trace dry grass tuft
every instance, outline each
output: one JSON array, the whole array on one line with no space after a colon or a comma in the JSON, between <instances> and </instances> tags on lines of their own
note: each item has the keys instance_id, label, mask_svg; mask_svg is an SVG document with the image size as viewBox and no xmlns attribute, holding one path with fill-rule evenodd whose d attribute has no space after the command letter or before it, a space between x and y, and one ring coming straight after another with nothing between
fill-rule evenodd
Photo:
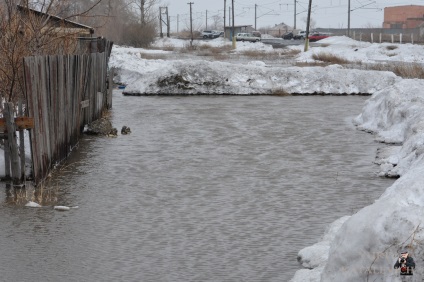
<instances>
[{"instance_id":1,"label":"dry grass tuft","mask_svg":"<svg viewBox=\"0 0 424 282\"><path fill-rule=\"evenodd\" d=\"M297 49L290 49L286 48L288 49L283 49L281 53L279 54L290 57L294 57L301 53L301 50Z\"/></svg>"},{"instance_id":2,"label":"dry grass tuft","mask_svg":"<svg viewBox=\"0 0 424 282\"><path fill-rule=\"evenodd\" d=\"M168 44L162 47L164 48L161 48L165 51L173 51L177 48L171 44Z\"/></svg>"},{"instance_id":3,"label":"dry grass tuft","mask_svg":"<svg viewBox=\"0 0 424 282\"><path fill-rule=\"evenodd\" d=\"M223 61L228 60L230 56L228 54L218 53L217 54L213 54L213 58L216 60Z\"/></svg>"},{"instance_id":4,"label":"dry grass tuft","mask_svg":"<svg viewBox=\"0 0 424 282\"><path fill-rule=\"evenodd\" d=\"M329 63L325 62L296 62L294 65L298 67L324 67L330 65Z\"/></svg>"},{"instance_id":5,"label":"dry grass tuft","mask_svg":"<svg viewBox=\"0 0 424 282\"><path fill-rule=\"evenodd\" d=\"M413 63L405 64L407 63L398 63L400 64L395 64L393 68L393 72L397 75L404 78L415 78L424 79L424 69L422 65L421 64Z\"/></svg>"},{"instance_id":6,"label":"dry grass tuft","mask_svg":"<svg viewBox=\"0 0 424 282\"><path fill-rule=\"evenodd\" d=\"M214 47L211 49L213 53L220 53L224 52L226 53L232 50L232 46L230 45L223 45L225 46L218 47Z\"/></svg>"},{"instance_id":7,"label":"dry grass tuft","mask_svg":"<svg viewBox=\"0 0 424 282\"><path fill-rule=\"evenodd\" d=\"M195 51L198 50L199 47L198 44L192 43L194 44L190 44L189 42L185 44L184 47L180 48L179 51L181 53L190 53Z\"/></svg>"},{"instance_id":8,"label":"dry grass tuft","mask_svg":"<svg viewBox=\"0 0 424 282\"><path fill-rule=\"evenodd\" d=\"M242 55L253 58L262 58L264 55L264 53L258 50L246 50L240 53L242 54Z\"/></svg>"},{"instance_id":9,"label":"dry grass tuft","mask_svg":"<svg viewBox=\"0 0 424 282\"><path fill-rule=\"evenodd\" d=\"M176 50L176 47L173 45L169 43L167 44L162 45L164 46L149 46L149 48L147 49L153 50L157 50L172 51Z\"/></svg>"},{"instance_id":10,"label":"dry grass tuft","mask_svg":"<svg viewBox=\"0 0 424 282\"><path fill-rule=\"evenodd\" d=\"M167 55L165 54L150 54L141 52L140 55L141 58L148 60L157 60L161 59L163 60L167 59Z\"/></svg>"},{"instance_id":11,"label":"dry grass tuft","mask_svg":"<svg viewBox=\"0 0 424 282\"><path fill-rule=\"evenodd\" d=\"M197 55L202 56L212 56L215 58L219 58L228 57L227 55L230 50L232 50L232 47L228 45L226 45L219 47L215 47L208 45L200 45L198 49Z\"/></svg>"},{"instance_id":12,"label":"dry grass tuft","mask_svg":"<svg viewBox=\"0 0 424 282\"><path fill-rule=\"evenodd\" d=\"M198 46L198 50L202 51L205 50L209 50L213 48L213 47L207 44L202 44Z\"/></svg>"},{"instance_id":13,"label":"dry grass tuft","mask_svg":"<svg viewBox=\"0 0 424 282\"><path fill-rule=\"evenodd\" d=\"M57 204L58 198L59 190L57 186L53 187L46 187L43 184L36 188L30 184L26 184L26 186L22 188L13 188L7 189L6 194L6 203L14 205L22 206L26 205L30 201L35 202L43 206L49 206Z\"/></svg>"},{"instance_id":14,"label":"dry grass tuft","mask_svg":"<svg viewBox=\"0 0 424 282\"><path fill-rule=\"evenodd\" d=\"M313 56L311 57L315 60L331 64L347 64L351 63L351 62L343 58L337 56L333 54L321 52L321 53L311 55Z\"/></svg>"},{"instance_id":15,"label":"dry grass tuft","mask_svg":"<svg viewBox=\"0 0 424 282\"><path fill-rule=\"evenodd\" d=\"M241 52L241 55L247 57L256 59L261 60L278 60L283 59L283 53L282 53L278 51L270 52L266 52L255 50L248 50Z\"/></svg>"},{"instance_id":16,"label":"dry grass tuft","mask_svg":"<svg viewBox=\"0 0 424 282\"><path fill-rule=\"evenodd\" d=\"M375 64L366 66L366 69L370 70L383 71L390 71L403 78L407 78L414 79L412 78L424 79L424 68L421 64L415 63L395 63L393 64Z\"/></svg>"}]
</instances>

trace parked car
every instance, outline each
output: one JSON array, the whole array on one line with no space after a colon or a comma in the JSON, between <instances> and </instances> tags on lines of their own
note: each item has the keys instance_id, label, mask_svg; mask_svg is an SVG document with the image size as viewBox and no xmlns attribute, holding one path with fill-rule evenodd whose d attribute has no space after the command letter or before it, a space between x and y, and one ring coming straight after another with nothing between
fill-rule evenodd
<instances>
[{"instance_id":1,"label":"parked car","mask_svg":"<svg viewBox=\"0 0 424 282\"><path fill-rule=\"evenodd\" d=\"M323 33L322 33L314 33L312 34L308 37L310 42L313 42L318 41L322 39L327 38L331 35Z\"/></svg>"},{"instance_id":2,"label":"parked car","mask_svg":"<svg viewBox=\"0 0 424 282\"><path fill-rule=\"evenodd\" d=\"M216 31L216 33L218 36L219 37L224 36L224 32L222 31Z\"/></svg>"},{"instance_id":3,"label":"parked car","mask_svg":"<svg viewBox=\"0 0 424 282\"><path fill-rule=\"evenodd\" d=\"M253 31L252 34L254 36L262 38L261 37L261 33L258 31Z\"/></svg>"},{"instance_id":4,"label":"parked car","mask_svg":"<svg viewBox=\"0 0 424 282\"><path fill-rule=\"evenodd\" d=\"M283 33L282 39L289 40L294 39L294 37L293 32L289 32L284 34Z\"/></svg>"},{"instance_id":5,"label":"parked car","mask_svg":"<svg viewBox=\"0 0 424 282\"><path fill-rule=\"evenodd\" d=\"M301 40L306 38L306 31L299 31L293 38L297 40Z\"/></svg>"},{"instance_id":6,"label":"parked car","mask_svg":"<svg viewBox=\"0 0 424 282\"><path fill-rule=\"evenodd\" d=\"M220 36L220 33L216 31L212 30L204 30L206 31L202 31L201 36L206 39L207 38L216 38Z\"/></svg>"},{"instance_id":7,"label":"parked car","mask_svg":"<svg viewBox=\"0 0 424 282\"><path fill-rule=\"evenodd\" d=\"M236 37L235 35L236 41L242 41L242 42L246 41L253 42L257 42L261 41L261 37L254 36L253 34L249 33L237 33Z\"/></svg>"}]
</instances>

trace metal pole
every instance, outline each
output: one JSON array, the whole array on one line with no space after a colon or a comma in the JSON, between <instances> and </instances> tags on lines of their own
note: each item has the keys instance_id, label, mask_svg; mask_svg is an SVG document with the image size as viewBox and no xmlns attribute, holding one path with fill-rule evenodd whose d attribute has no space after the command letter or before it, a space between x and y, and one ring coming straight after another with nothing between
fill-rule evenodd
<instances>
[{"instance_id":1,"label":"metal pole","mask_svg":"<svg viewBox=\"0 0 424 282\"><path fill-rule=\"evenodd\" d=\"M159 7L159 12L160 28L160 37L163 38L162 25L162 7Z\"/></svg>"},{"instance_id":2,"label":"metal pole","mask_svg":"<svg viewBox=\"0 0 424 282\"><path fill-rule=\"evenodd\" d=\"M167 20L167 36L169 39L170 35L170 18L168 14L168 7L165 7L166 14Z\"/></svg>"},{"instance_id":3,"label":"metal pole","mask_svg":"<svg viewBox=\"0 0 424 282\"><path fill-rule=\"evenodd\" d=\"M231 6L229 6L228 9L229 9L229 13L228 18L229 16L229 23L228 21L230 28L231 26Z\"/></svg>"},{"instance_id":4,"label":"metal pole","mask_svg":"<svg viewBox=\"0 0 424 282\"><path fill-rule=\"evenodd\" d=\"M309 0L308 14L307 18L306 35L304 51L308 51L309 45L309 32L310 22L311 10L312 4L312 0Z\"/></svg>"},{"instance_id":5,"label":"metal pole","mask_svg":"<svg viewBox=\"0 0 424 282\"><path fill-rule=\"evenodd\" d=\"M234 23L235 22L234 19L234 0L232 0L232 46L235 50L236 46L236 44L234 32L235 32Z\"/></svg>"},{"instance_id":6,"label":"metal pole","mask_svg":"<svg viewBox=\"0 0 424 282\"><path fill-rule=\"evenodd\" d=\"M206 9L206 30L208 30L208 16L207 15L208 11Z\"/></svg>"},{"instance_id":7,"label":"metal pole","mask_svg":"<svg viewBox=\"0 0 424 282\"><path fill-rule=\"evenodd\" d=\"M195 4L192 2L188 2L190 3L186 3L190 5L190 25L191 39L190 46L192 46L193 42L193 35L192 20L192 4Z\"/></svg>"},{"instance_id":8,"label":"metal pole","mask_svg":"<svg viewBox=\"0 0 424 282\"><path fill-rule=\"evenodd\" d=\"M296 12L297 0L294 0L294 29L296 29Z\"/></svg>"},{"instance_id":9,"label":"metal pole","mask_svg":"<svg viewBox=\"0 0 424 282\"><path fill-rule=\"evenodd\" d=\"M224 38L226 38L226 28L225 30L226 24L226 0L224 0Z\"/></svg>"},{"instance_id":10,"label":"metal pole","mask_svg":"<svg viewBox=\"0 0 424 282\"><path fill-rule=\"evenodd\" d=\"M350 9L351 0L348 0L348 32L347 36L350 37L350 19L351 7Z\"/></svg>"},{"instance_id":11,"label":"metal pole","mask_svg":"<svg viewBox=\"0 0 424 282\"><path fill-rule=\"evenodd\" d=\"M257 4L255 4L255 30L257 30Z\"/></svg>"}]
</instances>

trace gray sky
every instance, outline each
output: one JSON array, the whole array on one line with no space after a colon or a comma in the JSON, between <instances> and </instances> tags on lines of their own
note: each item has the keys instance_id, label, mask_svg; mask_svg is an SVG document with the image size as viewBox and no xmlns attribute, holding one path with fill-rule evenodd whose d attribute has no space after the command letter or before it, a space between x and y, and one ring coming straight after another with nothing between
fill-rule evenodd
<instances>
[{"instance_id":1,"label":"gray sky","mask_svg":"<svg viewBox=\"0 0 424 282\"><path fill-rule=\"evenodd\" d=\"M235 25L251 25L255 28L255 3L256 5L256 24L257 28L272 26L283 22L293 27L294 23L294 7L295 0L234 0L235 21ZM193 2L192 6L193 28L199 30L206 29L206 10L208 21L208 29L214 29L213 24L215 18L223 19L224 15L224 0L166 0L168 4L168 13L171 18L171 30L173 31L185 29L189 29L190 25L190 6L188 3ZM407 5L424 5L424 0L351 0L351 28L374 27L381 27L384 16L384 7ZM327 28L347 28L348 22L348 0L312 0L312 19L316 22L316 27ZM298 0L296 7L296 27L303 30L306 26L307 11L309 0ZM229 6L230 8L233 0L226 0L226 20L228 25Z\"/></svg>"}]
</instances>

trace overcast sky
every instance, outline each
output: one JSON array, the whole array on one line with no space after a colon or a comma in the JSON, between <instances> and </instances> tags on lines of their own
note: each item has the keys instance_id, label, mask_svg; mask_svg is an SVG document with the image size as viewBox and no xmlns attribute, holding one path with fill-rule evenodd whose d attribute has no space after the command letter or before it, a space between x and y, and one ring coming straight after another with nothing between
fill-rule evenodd
<instances>
[{"instance_id":1,"label":"overcast sky","mask_svg":"<svg viewBox=\"0 0 424 282\"><path fill-rule=\"evenodd\" d=\"M234 0L235 21L235 25L251 25L255 28L255 6L256 4L256 24L257 28L273 26L283 22L291 26L294 26L294 7L295 0ZM213 29L214 18L224 19L224 0L162 0L163 4L168 5L168 11L171 21L171 31L190 29L190 1L192 5L193 30L199 30L206 29L206 12L208 21L208 29ZM376 27L381 27L383 20L385 7L405 5L424 5L424 0L351 0L351 28ZM349 0L312 0L312 19L316 22L316 27L327 28L347 28L348 22L348 4ZM307 11L309 0L298 0L296 7L296 27L303 30L306 26ZM226 0L226 23L228 23L229 6L230 8L233 0Z\"/></svg>"}]
</instances>

